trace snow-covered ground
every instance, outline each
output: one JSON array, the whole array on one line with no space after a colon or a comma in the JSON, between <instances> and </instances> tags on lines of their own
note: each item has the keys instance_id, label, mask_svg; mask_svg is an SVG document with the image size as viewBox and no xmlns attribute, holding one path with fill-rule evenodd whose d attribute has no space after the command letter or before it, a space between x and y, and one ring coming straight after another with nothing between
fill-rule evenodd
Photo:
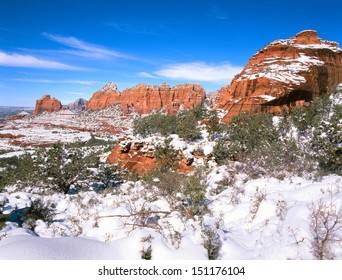
<instances>
[{"instance_id":1,"label":"snow-covered ground","mask_svg":"<svg viewBox=\"0 0 342 280\"><path fill-rule=\"evenodd\" d=\"M158 196L153 198L153 192L140 182L126 182L114 191L99 194L93 191L82 192L72 195L54 194L41 196L33 192L17 191L12 188L0 194L0 203L4 206L4 214L29 206L33 200L40 197L46 205L53 205L53 219L48 223L41 220L36 221L35 232L18 227L15 222L7 222L7 226L0 231L0 259L141 259L142 253L150 247L153 260L177 259L207 259L207 251L204 246L206 239L205 232L214 232L216 242L219 246L219 259L314 259L313 252L315 241L312 213L320 205L331 206L331 215L334 211L341 216L342 198L342 177L334 175L324 177L319 181L312 181L297 177L280 180L272 178L263 178L247 181L242 177L237 179L234 187L226 186L221 192L217 191L219 180L232 175L226 167L214 167L207 178L207 187L208 211L203 217L186 218L178 211L172 208L165 198ZM342 259L342 249L339 243L332 242L327 248L332 259ZM133 214L143 210L148 213L143 221ZM341 226L331 238L342 240L342 231Z\"/></svg>"},{"instance_id":2,"label":"snow-covered ground","mask_svg":"<svg viewBox=\"0 0 342 280\"><path fill-rule=\"evenodd\" d=\"M50 113L45 112L36 116L27 116L22 119L12 120L8 120L0 126L0 150L6 150L11 148L16 149L21 149L17 145L26 146L37 146L48 145L59 141L66 143L77 141L86 141L94 134L100 136L110 136L115 138L120 136L120 134L130 129L132 124L132 117L125 117L117 107L111 107L100 110L94 111L87 111L80 113L76 113L69 110L62 110L58 112Z\"/></svg>"},{"instance_id":3,"label":"snow-covered ground","mask_svg":"<svg viewBox=\"0 0 342 280\"><path fill-rule=\"evenodd\" d=\"M181 140L177 135L170 135L171 139L170 145L187 156L193 155L195 150L200 150L209 158L206 164L203 159L194 161L194 165L204 169L201 174L205 188L205 202L207 209L196 215L188 215L181 210L188 203L180 198L185 195L177 192L172 199L158 190L159 179L154 178L150 182L125 180L114 188L109 188L102 191L89 188L73 193L66 194L45 190L37 186L18 187L14 185L8 186L0 194L0 212L9 216L5 225L0 231L0 259L121 259L138 260L144 257L150 257L154 260L208 259L208 252L220 259L316 259L319 252L326 259L342 259L342 177L334 174L320 178L296 177L289 175L282 179L273 178L269 176L253 179L241 171L235 163L219 166L210 158L215 142L203 128L201 138L191 142ZM23 135L22 138L29 143L36 141L40 144L59 141L66 142L89 139L92 131L99 129L100 133L105 133L107 128L119 127L131 130L132 119L123 117L114 107L103 110L75 115L64 111L8 122L0 128L0 134ZM16 217L38 200L45 207L49 209L48 215L29 224L25 222L21 225ZM10 150L5 154L1 154L0 158L18 156L23 153L22 148L10 144L10 139L0 139L0 150ZM155 145L164 141L162 137L153 136L143 139ZM114 139L122 135L119 133L109 137ZM280 122L278 117L274 117L274 123Z\"/></svg>"}]
</instances>

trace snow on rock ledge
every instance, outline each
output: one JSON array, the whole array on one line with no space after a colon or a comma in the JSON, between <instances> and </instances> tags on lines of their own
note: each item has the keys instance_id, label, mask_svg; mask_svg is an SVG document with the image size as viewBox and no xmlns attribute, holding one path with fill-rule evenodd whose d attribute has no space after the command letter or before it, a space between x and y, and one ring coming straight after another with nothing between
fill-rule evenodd
<instances>
[{"instance_id":1,"label":"snow on rock ledge","mask_svg":"<svg viewBox=\"0 0 342 280\"><path fill-rule=\"evenodd\" d=\"M223 117L223 121L227 122L234 116L242 112L247 111L254 113L265 111L269 111L273 113L279 113L284 104L290 109L294 106L302 106L314 98L323 94L330 94L335 90L338 84L342 82L342 52L337 43L320 39L317 35L316 31L308 30L298 33L295 37L285 40L278 40L271 43L266 47L257 52L250 60L242 72L233 79L230 85L220 89L218 96L218 101L217 108L229 112ZM274 98L264 98L264 96L269 96Z\"/></svg>"}]
</instances>

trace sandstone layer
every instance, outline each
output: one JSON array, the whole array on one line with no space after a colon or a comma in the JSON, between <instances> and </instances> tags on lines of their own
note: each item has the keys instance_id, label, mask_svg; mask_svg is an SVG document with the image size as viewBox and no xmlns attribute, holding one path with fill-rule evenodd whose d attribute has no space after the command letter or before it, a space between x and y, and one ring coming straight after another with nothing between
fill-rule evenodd
<instances>
[{"instance_id":1,"label":"sandstone layer","mask_svg":"<svg viewBox=\"0 0 342 280\"><path fill-rule=\"evenodd\" d=\"M254 113L263 112L270 112L275 113L280 112L282 107L285 106L289 109L297 105L301 106L307 104L316 97L325 94L329 94L333 92L338 84L342 82L342 52L337 43L320 39L317 35L317 31L308 30L298 33L295 37L285 40L278 40L271 43L266 47L257 52L250 60L241 73L235 76L230 85L224 87L219 90L216 109L221 110L223 114L223 121L228 122L234 116L246 111Z\"/></svg>"},{"instance_id":2,"label":"sandstone layer","mask_svg":"<svg viewBox=\"0 0 342 280\"><path fill-rule=\"evenodd\" d=\"M92 110L96 110L112 106L118 104L125 115L134 110L135 112L141 114L147 114L155 110L165 109L165 112L169 114L175 114L181 109L187 109L192 108L202 103L205 98L205 90L198 84L184 84L171 87L168 84L164 83L160 86L151 86L143 84L140 84L132 88L124 90L120 93L114 83L108 83L104 88L94 93L92 97L88 102L86 108Z\"/></svg>"}]
</instances>

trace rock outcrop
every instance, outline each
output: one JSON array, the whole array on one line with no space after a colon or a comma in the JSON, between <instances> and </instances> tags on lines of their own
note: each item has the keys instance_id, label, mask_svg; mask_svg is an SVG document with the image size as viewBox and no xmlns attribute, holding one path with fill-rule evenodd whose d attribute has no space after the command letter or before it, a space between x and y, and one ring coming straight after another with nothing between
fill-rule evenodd
<instances>
[{"instance_id":1,"label":"rock outcrop","mask_svg":"<svg viewBox=\"0 0 342 280\"><path fill-rule=\"evenodd\" d=\"M80 98L75 101L63 107L64 108L68 109L74 112L81 112L85 110L87 102L88 101L82 98Z\"/></svg>"},{"instance_id":2,"label":"rock outcrop","mask_svg":"<svg viewBox=\"0 0 342 280\"><path fill-rule=\"evenodd\" d=\"M21 112L15 115L9 117L8 120L14 121L12 120L18 120L23 119L31 115L31 114L25 111L21 111Z\"/></svg>"},{"instance_id":3,"label":"rock outcrop","mask_svg":"<svg viewBox=\"0 0 342 280\"><path fill-rule=\"evenodd\" d=\"M257 52L250 60L241 73L234 77L230 85L220 89L217 100L217 109L222 111L223 115L223 121L227 122L234 116L246 111L256 113L264 111L275 113L279 112L284 105L291 109L292 106L308 104L312 99L325 93L329 94L333 92L338 84L342 82L342 52L337 43L323 40L318 37L316 31L308 30L301 32L294 37L286 40L278 40L271 43L266 47Z\"/></svg>"},{"instance_id":4,"label":"rock outcrop","mask_svg":"<svg viewBox=\"0 0 342 280\"><path fill-rule=\"evenodd\" d=\"M118 164L122 170L128 170L136 173L140 175L146 174L152 169L156 168L156 160L154 156L155 147L148 142L140 141L129 139L121 139L116 147L112 151L108 157L107 162L111 164Z\"/></svg>"},{"instance_id":5,"label":"rock outcrop","mask_svg":"<svg viewBox=\"0 0 342 280\"><path fill-rule=\"evenodd\" d=\"M155 157L156 145L148 141L140 140L132 138L127 137L118 140L118 143L111 152L107 158L107 163L112 164L118 164L122 170L127 170L131 172L134 172L139 175L143 175L156 168L158 163ZM177 167L176 173L183 173L187 174L193 171L193 164L195 161L197 165L200 161L204 165L207 161L207 157L202 153L195 152L192 154L185 155L182 151L179 151L178 159L174 162Z\"/></svg>"},{"instance_id":6,"label":"rock outcrop","mask_svg":"<svg viewBox=\"0 0 342 280\"><path fill-rule=\"evenodd\" d=\"M118 104L125 115L134 110L140 114L147 114L154 110L164 109L169 114L173 114L177 112L181 109L185 109L192 108L202 103L205 98L205 90L198 84L183 84L172 87L164 83L160 86L151 86L140 84L132 88L124 90L120 93L114 83L108 83L104 88L94 93L92 97L88 102L86 108L92 110L96 110L112 106Z\"/></svg>"},{"instance_id":7,"label":"rock outcrop","mask_svg":"<svg viewBox=\"0 0 342 280\"><path fill-rule=\"evenodd\" d=\"M44 95L43 97L36 101L36 104L35 109L33 113L33 115L37 115L43 112L57 112L61 110L62 108L61 102L57 99L55 98L51 98L51 96L49 95Z\"/></svg>"}]
</instances>

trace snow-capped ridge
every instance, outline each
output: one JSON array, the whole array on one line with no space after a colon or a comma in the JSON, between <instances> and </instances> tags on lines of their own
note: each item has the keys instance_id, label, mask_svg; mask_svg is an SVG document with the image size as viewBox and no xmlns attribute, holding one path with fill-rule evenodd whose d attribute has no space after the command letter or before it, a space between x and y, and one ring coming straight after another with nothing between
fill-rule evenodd
<instances>
[{"instance_id":1,"label":"snow-capped ridge","mask_svg":"<svg viewBox=\"0 0 342 280\"><path fill-rule=\"evenodd\" d=\"M114 82L108 82L104 87L99 90L105 92L110 91L115 91L119 92L117 86Z\"/></svg>"}]
</instances>

